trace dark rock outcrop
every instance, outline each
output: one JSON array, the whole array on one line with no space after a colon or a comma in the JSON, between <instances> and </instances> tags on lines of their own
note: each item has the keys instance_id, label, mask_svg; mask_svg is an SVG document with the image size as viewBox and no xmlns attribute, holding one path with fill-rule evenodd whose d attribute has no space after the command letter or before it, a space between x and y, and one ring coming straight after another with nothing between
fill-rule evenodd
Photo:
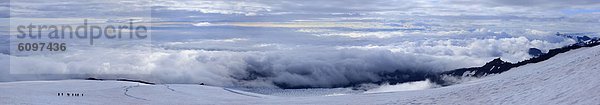
<instances>
[{"instance_id":1,"label":"dark rock outcrop","mask_svg":"<svg viewBox=\"0 0 600 105\"><path fill-rule=\"evenodd\" d=\"M146 84L153 85L155 85L155 83L145 81L141 80L125 79L101 79L90 77L85 79L86 80L92 80L103 81L107 80L120 81L134 82Z\"/></svg>"},{"instance_id":2,"label":"dark rock outcrop","mask_svg":"<svg viewBox=\"0 0 600 105\"><path fill-rule=\"evenodd\" d=\"M537 57L545 53L542 52L542 51L536 48L531 48L528 50L528 54L529 54L534 57Z\"/></svg>"}]
</instances>

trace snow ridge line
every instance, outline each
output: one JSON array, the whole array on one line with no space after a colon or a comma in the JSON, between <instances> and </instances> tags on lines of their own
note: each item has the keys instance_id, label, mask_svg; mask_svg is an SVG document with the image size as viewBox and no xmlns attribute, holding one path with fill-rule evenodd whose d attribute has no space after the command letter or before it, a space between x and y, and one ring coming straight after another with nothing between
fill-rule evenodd
<instances>
[{"instance_id":1,"label":"snow ridge line","mask_svg":"<svg viewBox=\"0 0 600 105\"><path fill-rule=\"evenodd\" d=\"M147 84L151 85L155 85L156 83L149 82L141 80L129 79L123 79L125 78L117 79L102 79L90 77L88 78L83 79L86 80L90 80L105 81L120 81L133 82Z\"/></svg>"}]
</instances>

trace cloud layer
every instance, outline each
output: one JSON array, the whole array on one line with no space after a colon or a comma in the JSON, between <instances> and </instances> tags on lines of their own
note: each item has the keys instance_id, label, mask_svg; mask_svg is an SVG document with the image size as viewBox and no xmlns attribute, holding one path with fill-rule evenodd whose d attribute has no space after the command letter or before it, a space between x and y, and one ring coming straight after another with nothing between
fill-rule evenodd
<instances>
[{"instance_id":1,"label":"cloud layer","mask_svg":"<svg viewBox=\"0 0 600 105\"><path fill-rule=\"evenodd\" d=\"M424 1L401 0L341 1L221 1L217 0L199 1L155 0L150 2L134 1L59 2L55 1L41 2L18 1L12 0L9 14L14 18L55 18L67 20L94 18L113 20L136 18L152 15L151 19L141 21L152 25L152 42L137 46L128 45L135 42L117 43L100 41L94 46L71 45L70 50L64 53L31 55L11 55L8 46L16 46L9 43L7 36L3 36L0 60L4 67L0 73L0 81L85 78L89 77L104 78L130 78L162 83L204 83L218 86L275 87L279 84L304 87L335 87L360 82L381 80L380 73L391 72L398 70L411 71L437 72L459 68L477 66L497 57L513 62L528 59L527 48L537 48L543 51L575 43L575 40L553 35L557 32L589 32L589 35L597 35L599 27L598 3L589 1L496 1L473 1L469 0L451 1L438 0Z\"/></svg>"},{"instance_id":2,"label":"cloud layer","mask_svg":"<svg viewBox=\"0 0 600 105\"><path fill-rule=\"evenodd\" d=\"M153 47L149 50L144 47L130 47L125 44L99 45L93 48L74 49L67 53L23 56L0 55L2 61L10 60L11 74L16 78L8 78L3 81L19 80L19 78L32 79L67 78L85 78L89 77L104 78L132 78L161 83L203 83L220 86L275 87L280 84L303 87L334 87L347 85L362 81L378 81L382 79L379 74L399 70L434 72L481 65L490 60L497 57L516 62L531 57L526 52L528 48L538 48L546 51L551 48L555 48L574 43L571 39L555 36L550 32L544 32L533 30L516 31L511 34L482 29L445 34L439 34L445 32L423 33L427 35L394 35L385 38L332 36L320 36L319 33L294 32L295 29L284 29L279 34L272 32L258 36L254 36L250 33L246 35L220 36L222 38L212 38L199 33L192 35L164 35L175 39L162 38L160 34L155 36ZM298 34L297 38L287 39L279 36L290 31ZM61 74L57 76L39 76L39 74ZM21 78L19 74L32 74L37 76L27 75ZM390 34L387 32L375 32L375 34ZM268 28L265 30L278 30L278 28ZM190 28L207 28L193 26ZM248 32L255 32L258 30L248 30Z\"/></svg>"}]
</instances>

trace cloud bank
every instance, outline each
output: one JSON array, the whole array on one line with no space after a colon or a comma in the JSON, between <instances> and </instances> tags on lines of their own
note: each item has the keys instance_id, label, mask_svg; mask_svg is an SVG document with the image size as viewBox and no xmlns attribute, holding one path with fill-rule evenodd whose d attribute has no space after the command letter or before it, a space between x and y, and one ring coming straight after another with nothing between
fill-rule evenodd
<instances>
[{"instance_id":1,"label":"cloud bank","mask_svg":"<svg viewBox=\"0 0 600 105\"><path fill-rule=\"evenodd\" d=\"M574 40L552 35L548 32L540 32L533 30L523 31L525 35L516 35L478 30L479 31L460 32L464 35L441 35L441 37L403 36L396 36L388 38L378 38L360 37L348 39L348 37L321 36L310 34L305 34L301 37L308 37L309 39L288 39L295 41L300 41L306 44L299 44L274 37L254 37L242 38L189 40L189 38L177 38L185 41L162 41L156 38L150 53L143 47L120 46L120 44L110 45L97 48L76 49L67 53L57 54L22 56L13 56L4 54L0 56L1 61L10 61L11 74L2 81L22 80L51 79L85 78L89 77L102 78L130 78L162 83L202 83L219 86L266 87L276 87L282 84L291 87L336 87L368 81L382 81L381 73L399 71L412 71L437 72L465 67L478 66L496 57L501 57L508 60L519 61L530 57L526 50L533 47L546 50L574 43ZM338 43L342 40L356 40L345 44ZM280 42L269 43L263 40L284 40ZM38 74L60 74L57 76L46 76ZM312 40L309 38L324 38L319 41ZM486 34L478 39L479 34ZM312 44L306 42L314 42L320 44ZM184 35L183 37L195 37ZM334 41L325 41L327 39Z\"/></svg>"},{"instance_id":2,"label":"cloud bank","mask_svg":"<svg viewBox=\"0 0 600 105\"><path fill-rule=\"evenodd\" d=\"M238 87L277 87L283 84L294 87L336 87L351 84L383 80L381 73L405 71L437 72L459 68L479 66L490 60L499 57L514 63L532 57L526 52L530 48L536 48L545 51L574 43L574 40L553 35L557 32L588 32L593 35L597 35L599 29L597 8L600 3L589 1L571 1L567 2L555 0L547 1L473 1L469 0L451 1L442 0L420 1L401 0L341 1L221 1L217 0L199 1L155 0L150 2L134 1L59 2L55 1L41 2L18 1L12 0L10 10L11 17L22 18L56 18L68 20L88 18L104 18L117 20L149 15L129 13L150 12L152 19L141 21L152 23L152 42L142 46L128 46L124 44L108 42L91 47L75 47L64 53L17 56L9 54L8 46L12 46L4 35L0 45L4 46L0 55L0 63L7 66L0 71L0 81L59 79L85 78L89 77L104 78L129 78L161 83L204 83L209 85ZM140 10L128 8L126 6L140 6Z\"/></svg>"}]
</instances>

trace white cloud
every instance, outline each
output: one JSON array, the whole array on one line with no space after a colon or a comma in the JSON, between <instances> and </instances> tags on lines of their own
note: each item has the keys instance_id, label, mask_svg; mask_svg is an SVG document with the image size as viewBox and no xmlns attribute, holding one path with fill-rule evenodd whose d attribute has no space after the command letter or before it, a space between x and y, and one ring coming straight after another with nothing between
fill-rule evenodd
<instances>
[{"instance_id":1,"label":"white cloud","mask_svg":"<svg viewBox=\"0 0 600 105\"><path fill-rule=\"evenodd\" d=\"M175 0L154 0L152 5L159 7L164 7L169 10L178 10L193 11L197 11L202 13L206 13L229 14L239 14L249 16L261 15L261 12L271 11L270 6L263 4L255 2L237 1L215 1L211 0L201 1L195 1Z\"/></svg>"},{"instance_id":2,"label":"white cloud","mask_svg":"<svg viewBox=\"0 0 600 105\"><path fill-rule=\"evenodd\" d=\"M394 85L385 84L373 89L368 90L364 93L379 93L390 92L405 91L422 90L431 88L440 87L440 86L434 83L433 83L429 80L423 80L425 81L420 81L403 83Z\"/></svg>"},{"instance_id":3,"label":"white cloud","mask_svg":"<svg viewBox=\"0 0 600 105\"><path fill-rule=\"evenodd\" d=\"M208 22L203 22L199 23L191 24L194 26L212 26L214 25Z\"/></svg>"}]
</instances>

